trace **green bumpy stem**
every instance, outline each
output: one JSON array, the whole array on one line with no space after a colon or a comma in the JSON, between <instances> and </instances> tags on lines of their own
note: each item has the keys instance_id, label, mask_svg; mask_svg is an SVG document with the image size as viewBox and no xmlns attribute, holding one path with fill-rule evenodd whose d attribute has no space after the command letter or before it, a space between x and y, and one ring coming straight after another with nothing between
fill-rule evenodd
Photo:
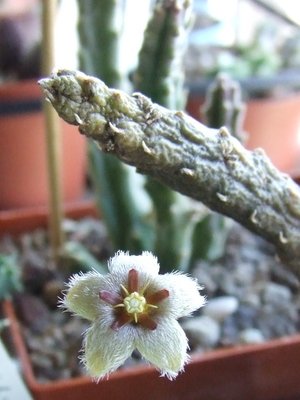
<instances>
[{"instance_id":1,"label":"green bumpy stem","mask_svg":"<svg viewBox=\"0 0 300 400\"><path fill-rule=\"evenodd\" d=\"M119 38L120 34L117 21L117 17L120 5L120 0L78 0L79 15L78 30L80 42L79 57L80 67L87 73L97 76L105 81L108 86L120 87L121 77L118 67L119 43Z\"/></svg>"},{"instance_id":2,"label":"green bumpy stem","mask_svg":"<svg viewBox=\"0 0 300 400\"><path fill-rule=\"evenodd\" d=\"M142 47L139 53L138 67L134 75L134 81L135 89L151 98L154 101L170 109L183 109L185 105L186 100L183 88L184 84L183 56L186 48L188 34L192 25L192 4L190 0L158 0L156 3L144 34L144 39Z\"/></svg>"},{"instance_id":3,"label":"green bumpy stem","mask_svg":"<svg viewBox=\"0 0 300 400\"><path fill-rule=\"evenodd\" d=\"M197 208L195 211L193 202L189 199L173 191L168 187L153 179L147 179L146 188L149 193L155 209L155 219L156 227L155 234L154 251L161 265L161 270L165 273L175 268L186 271L189 267L190 261L192 233L197 219Z\"/></svg>"},{"instance_id":4,"label":"green bumpy stem","mask_svg":"<svg viewBox=\"0 0 300 400\"><path fill-rule=\"evenodd\" d=\"M146 215L139 211L138 197L130 191L135 190L127 166L120 161L107 154L102 153L94 143L89 142L89 151L90 169L92 176L96 198L99 203L99 207L102 211L102 217L107 227L115 249L138 253L144 250L151 250L153 246L153 228L147 219Z\"/></svg>"},{"instance_id":5,"label":"green bumpy stem","mask_svg":"<svg viewBox=\"0 0 300 400\"><path fill-rule=\"evenodd\" d=\"M183 0L157 0L144 34L144 40L139 55L138 67L134 75L135 90L146 95L159 104L171 108L184 108L184 76L182 62L188 32L191 25L191 2ZM181 269L186 269L187 259L191 242L185 238L190 237L191 227L191 220L194 213L185 211L180 205L183 201L182 196L159 182L148 177L145 187L152 201L155 224L155 238L154 251L163 268L173 268L180 265Z\"/></svg>"}]
</instances>

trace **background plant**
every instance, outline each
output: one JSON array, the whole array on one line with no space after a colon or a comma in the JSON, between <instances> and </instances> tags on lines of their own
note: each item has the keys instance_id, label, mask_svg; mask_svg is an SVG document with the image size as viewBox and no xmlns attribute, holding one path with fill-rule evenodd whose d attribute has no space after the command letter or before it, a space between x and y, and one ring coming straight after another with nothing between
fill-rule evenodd
<instances>
[{"instance_id":1,"label":"background plant","mask_svg":"<svg viewBox=\"0 0 300 400\"><path fill-rule=\"evenodd\" d=\"M100 152L93 141L89 141L88 147L89 157L89 168L97 203L115 249L121 249L136 252L151 248L151 233L144 209L135 189L135 181L131 169L111 156ZM87 0L78 0L80 15L78 29L80 41L79 64L81 70L102 78L108 84L117 88L121 87L123 75L119 68L119 57L121 28L117 22L117 17L120 13L123 2L119 0Z\"/></svg>"},{"instance_id":2,"label":"background plant","mask_svg":"<svg viewBox=\"0 0 300 400\"><path fill-rule=\"evenodd\" d=\"M22 288L21 270L18 266L18 258L16 252L11 254L0 254L0 300L6 299L13 295L13 293L20 291Z\"/></svg>"}]
</instances>

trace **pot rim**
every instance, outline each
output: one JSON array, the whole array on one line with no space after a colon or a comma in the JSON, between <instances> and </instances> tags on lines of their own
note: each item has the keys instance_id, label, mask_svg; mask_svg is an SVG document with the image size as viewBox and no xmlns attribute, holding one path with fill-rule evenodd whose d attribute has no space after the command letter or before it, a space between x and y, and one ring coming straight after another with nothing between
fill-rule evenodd
<instances>
[{"instance_id":1,"label":"pot rim","mask_svg":"<svg viewBox=\"0 0 300 400\"><path fill-rule=\"evenodd\" d=\"M190 361L186 366L185 371L182 376L193 370L206 367L213 366L214 362L222 360L226 363L226 361L239 360L243 357L256 357L263 356L269 351L272 353L277 350L281 353L290 347L300 349L300 333L295 335L283 337L278 339L273 339L263 343L247 345L240 345L228 348L216 349L203 354L193 354ZM5 300L2 305L4 314L9 321L9 327L16 352L19 356L22 366L22 371L29 388L34 392L42 392L53 391L73 387L84 387L93 383L92 379L88 377L79 377L59 380L53 382L41 383L36 380L31 364L30 359L21 331L21 327L19 323L11 300ZM159 374L152 365L141 365L139 366L134 366L119 370L111 374L108 379L98 382L99 388L109 380L112 384L117 381L126 379L135 376L139 377L144 376L151 378L159 378ZM273 363L277 361L272 358L267 356L267 360ZM260 364L259 359L253 366Z\"/></svg>"}]
</instances>

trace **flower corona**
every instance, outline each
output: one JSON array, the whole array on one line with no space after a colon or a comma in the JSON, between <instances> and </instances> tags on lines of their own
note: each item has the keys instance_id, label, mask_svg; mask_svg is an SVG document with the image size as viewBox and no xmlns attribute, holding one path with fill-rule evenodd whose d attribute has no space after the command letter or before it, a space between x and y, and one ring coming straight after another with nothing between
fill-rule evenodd
<instances>
[{"instance_id":1,"label":"flower corona","mask_svg":"<svg viewBox=\"0 0 300 400\"><path fill-rule=\"evenodd\" d=\"M168 290L164 289L158 291L148 296L147 295L147 286L139 289L138 281L138 273L135 269L131 269L128 274L128 283L127 288L122 284L120 285L121 293L120 295L116 295L105 290L100 291L99 295L100 299L112 305L115 310L115 320L111 327L113 329L117 329L128 323L140 324L144 328L152 330L156 329L157 324L151 317L152 313L160 307L157 304L165 299L169 296Z\"/></svg>"}]
</instances>

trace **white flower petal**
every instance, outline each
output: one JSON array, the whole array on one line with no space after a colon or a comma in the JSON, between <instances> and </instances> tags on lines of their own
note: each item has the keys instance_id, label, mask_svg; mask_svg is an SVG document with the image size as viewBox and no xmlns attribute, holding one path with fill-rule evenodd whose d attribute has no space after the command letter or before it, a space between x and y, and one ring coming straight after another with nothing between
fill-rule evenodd
<instances>
[{"instance_id":1,"label":"white flower petal","mask_svg":"<svg viewBox=\"0 0 300 400\"><path fill-rule=\"evenodd\" d=\"M158 290L165 289L169 290L169 297L160 304L158 304L161 315L165 315L177 319L181 317L190 315L194 311L205 305L205 297L201 295L199 291L202 287L198 284L197 280L178 272L173 272L155 277L153 284Z\"/></svg>"},{"instance_id":2,"label":"white flower petal","mask_svg":"<svg viewBox=\"0 0 300 400\"><path fill-rule=\"evenodd\" d=\"M159 269L159 265L157 259L151 252L145 251L140 255L136 256L135 255L131 255L127 252L118 251L116 255L109 260L108 267L110 273L116 274L127 275L130 269L134 269L139 272L144 273L150 276L154 276L158 275Z\"/></svg>"},{"instance_id":3,"label":"white flower petal","mask_svg":"<svg viewBox=\"0 0 300 400\"><path fill-rule=\"evenodd\" d=\"M62 302L63 307L64 307L78 315L89 320L95 320L99 314L99 306L100 302L99 297L99 292L103 285L105 278L106 277L94 271L84 274L77 274L73 276L68 284L69 288Z\"/></svg>"},{"instance_id":4,"label":"white flower petal","mask_svg":"<svg viewBox=\"0 0 300 400\"><path fill-rule=\"evenodd\" d=\"M90 329L86 332L84 342L84 354L82 358L91 376L100 379L117 369L131 354L135 347L169 379L174 379L183 368L188 359L187 351L188 345L186 336L176 319L189 314L199 308L205 303L205 298L199 294L200 288L196 280L179 273L158 275L159 265L156 258L149 252L144 252L138 256L132 256L120 251L109 262L109 268L110 274L104 275L94 272L74 276L69 283L69 289L62 303L67 308L71 311L94 322ZM117 330L111 329L112 325L116 326L115 301L122 301L127 287L130 292L134 290L140 291L151 304L159 308L149 308L149 323L141 318L141 326L135 326L131 324L124 325ZM135 269L138 273L129 273L130 269Z\"/></svg>"},{"instance_id":5,"label":"white flower petal","mask_svg":"<svg viewBox=\"0 0 300 400\"><path fill-rule=\"evenodd\" d=\"M189 358L187 354L188 345L186 336L183 330L175 319L167 319L165 318L158 322L157 328L154 330L139 330L139 335L136 341L136 346L144 358L145 358L160 370L163 376L166 376L170 379L174 379L183 368L185 363L187 362Z\"/></svg>"},{"instance_id":6,"label":"white flower petal","mask_svg":"<svg viewBox=\"0 0 300 400\"><path fill-rule=\"evenodd\" d=\"M84 353L82 360L86 367L89 374L94 378L101 379L117 369L121 365L122 365L131 354L134 349L134 344L133 344L135 332L131 326L125 326L116 331L110 328L108 328L99 321L95 321L91 327L87 332L84 341Z\"/></svg>"}]
</instances>

